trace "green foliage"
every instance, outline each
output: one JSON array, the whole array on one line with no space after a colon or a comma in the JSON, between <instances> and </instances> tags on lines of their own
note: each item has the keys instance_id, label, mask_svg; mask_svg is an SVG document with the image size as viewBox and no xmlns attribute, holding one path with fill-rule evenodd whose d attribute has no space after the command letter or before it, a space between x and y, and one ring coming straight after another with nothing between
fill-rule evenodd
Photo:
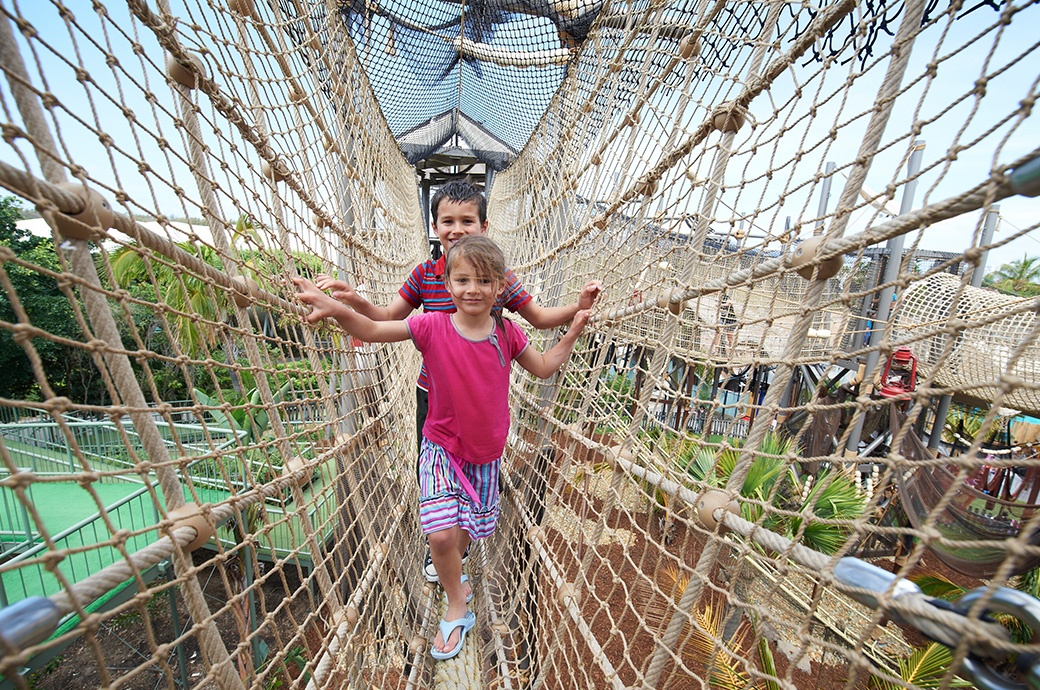
<instances>
[{"instance_id":1,"label":"green foliage","mask_svg":"<svg viewBox=\"0 0 1040 690\"><path fill-rule=\"evenodd\" d=\"M243 395L227 392L223 393L223 402L218 398L211 397L199 389L195 388L195 394L200 403L208 407L221 408L207 411L220 425L233 430L246 432L241 441L245 446L258 442L268 428L270 421L269 415L264 406L259 388L254 387ZM272 392L272 401L277 404L293 386L293 382L290 378L278 389ZM225 401L228 406L223 407Z\"/></svg>"},{"instance_id":2,"label":"green foliage","mask_svg":"<svg viewBox=\"0 0 1040 690\"><path fill-rule=\"evenodd\" d=\"M777 677L777 672L772 650L767 637L760 634L758 641L758 652L761 671L768 677L763 681L765 690L780 690L780 685L770 678ZM752 614L752 622L757 626L757 617Z\"/></svg>"},{"instance_id":3,"label":"green foliage","mask_svg":"<svg viewBox=\"0 0 1040 690\"><path fill-rule=\"evenodd\" d=\"M1015 583L1015 588L1034 597L1040 598L1040 568L1035 568L1030 570L1018 577Z\"/></svg>"},{"instance_id":4,"label":"green foliage","mask_svg":"<svg viewBox=\"0 0 1040 690\"><path fill-rule=\"evenodd\" d=\"M800 512L810 511L819 520L850 520L861 516L867 499L852 481L843 475L826 472L821 475L799 507ZM801 539L802 543L823 553L832 554L838 550L848 537L848 529L841 525L812 521L804 529ZM796 517L786 521L786 533L790 536L797 535L802 526L802 517Z\"/></svg>"},{"instance_id":5,"label":"green foliage","mask_svg":"<svg viewBox=\"0 0 1040 690\"><path fill-rule=\"evenodd\" d=\"M919 587L925 595L949 601L954 601L965 594L964 588L935 573L921 573L923 574L911 575L908 579Z\"/></svg>"},{"instance_id":6,"label":"green foliage","mask_svg":"<svg viewBox=\"0 0 1040 690\"><path fill-rule=\"evenodd\" d=\"M686 462L682 462L682 457L679 458L679 467L696 480L699 481L707 481L713 484L720 484L716 481L711 481L711 475L716 463L716 454L714 450L710 448L702 448L695 453L692 458L689 458Z\"/></svg>"},{"instance_id":7,"label":"green foliage","mask_svg":"<svg viewBox=\"0 0 1040 690\"><path fill-rule=\"evenodd\" d=\"M925 647L917 648L909 657L899 660L899 676L907 685L923 689L945 687L972 687L972 684L955 675L948 685L941 685L952 663L952 653L950 649L938 643L934 642ZM871 675L870 685L878 690L901 690L904 686Z\"/></svg>"},{"instance_id":8,"label":"green foliage","mask_svg":"<svg viewBox=\"0 0 1040 690\"><path fill-rule=\"evenodd\" d=\"M3 266L21 307L32 326L60 339L83 341L82 333L75 319L73 306L58 286L56 279L44 272L58 273L62 271L52 238L35 237L15 224L23 217L18 198L4 196L0 201L0 244L12 250L20 262L8 261ZM79 348L69 347L51 338L33 337L29 342L39 357L48 382L58 395L66 396L77 402L107 404L107 394L102 380L88 352ZM29 356L8 329L0 329L0 397L31 400L41 400L40 386L34 375ZM20 322L8 291L0 289L0 320L10 323Z\"/></svg>"},{"instance_id":9,"label":"green foliage","mask_svg":"<svg viewBox=\"0 0 1040 690\"><path fill-rule=\"evenodd\" d=\"M286 650L284 660L296 667L300 674L300 681L298 685L301 687L306 685L311 680L311 674L305 671L307 660L306 651L301 645L297 645ZM265 690L279 690L289 683L292 683L292 679L284 677L284 673L278 673L267 679L265 686ZM270 660L264 663L260 670L261 672L271 663Z\"/></svg>"},{"instance_id":10,"label":"green foliage","mask_svg":"<svg viewBox=\"0 0 1040 690\"><path fill-rule=\"evenodd\" d=\"M680 435L673 432L662 432L656 429L650 429L649 440L655 441L658 448L674 465L685 470L692 464L696 463L704 442L692 435ZM697 479L703 479L703 473ZM697 471L696 467L693 471Z\"/></svg>"},{"instance_id":11,"label":"green foliage","mask_svg":"<svg viewBox=\"0 0 1040 690\"><path fill-rule=\"evenodd\" d=\"M947 416L942 433L943 440L949 443L964 445L971 442L981 431L985 416L986 415L976 408L968 408L961 406L954 406ZM993 442L1000 430L999 426L994 423L988 429L983 441L987 443Z\"/></svg>"},{"instance_id":12,"label":"green foliage","mask_svg":"<svg viewBox=\"0 0 1040 690\"><path fill-rule=\"evenodd\" d=\"M1003 293L1023 297L1032 297L1040 294L1040 257L1029 257L1024 254L1022 259L1005 264L995 271L988 273L983 280L983 285L997 290Z\"/></svg>"},{"instance_id":13,"label":"green foliage","mask_svg":"<svg viewBox=\"0 0 1040 690\"><path fill-rule=\"evenodd\" d=\"M823 474L803 499L803 486L794 471L788 455L792 447L791 439L781 434L770 433L763 439L741 487L740 495L754 502L740 502L742 518L752 522L760 521L769 504L789 511L810 512L821 521L813 520L803 528L803 518L768 514L762 522L766 528L792 538L799 535L803 544L826 553L834 553L847 539L848 529L842 525L825 522L855 519L862 514L866 499L851 480L841 475ZM731 439L722 452L710 446L674 454L675 464L694 480L718 487L727 487L741 451L733 447L737 442Z\"/></svg>"},{"instance_id":14,"label":"green foliage","mask_svg":"<svg viewBox=\"0 0 1040 690\"><path fill-rule=\"evenodd\" d=\"M295 391L311 391L319 389L319 375L315 373L307 361L289 361L275 363L275 381L278 388L283 388L286 383L290 383Z\"/></svg>"},{"instance_id":15,"label":"green foliage","mask_svg":"<svg viewBox=\"0 0 1040 690\"><path fill-rule=\"evenodd\" d=\"M598 409L597 417L606 417L604 425L608 431L626 427L631 419L630 409L632 404L634 392L634 383L626 373L618 373L604 378L601 382L599 398L593 403Z\"/></svg>"},{"instance_id":16,"label":"green foliage","mask_svg":"<svg viewBox=\"0 0 1040 690\"><path fill-rule=\"evenodd\" d=\"M169 317L180 350L193 357L203 352L206 346L214 349L218 346L217 333L208 323L219 322L228 309L229 301L227 294L215 290L204 280L195 274L182 272L165 260L155 259L145 260L141 251L134 243L115 250L109 258L113 277L119 286L125 289L138 288L134 291L150 300L163 303L175 311ZM189 241L176 243L181 250L220 270L224 270L219 255L210 247Z\"/></svg>"},{"instance_id":17,"label":"green foliage","mask_svg":"<svg viewBox=\"0 0 1040 690\"><path fill-rule=\"evenodd\" d=\"M37 690L40 686L41 682L45 680L47 676L54 672L65 660L64 655L58 655L41 668L28 676L27 680L27 684L30 690Z\"/></svg>"},{"instance_id":18,"label":"green foliage","mask_svg":"<svg viewBox=\"0 0 1040 690\"><path fill-rule=\"evenodd\" d=\"M131 320L120 314L117 322L133 321L138 333L124 331L123 337L129 348L143 347L149 351L171 357L183 354L229 363L242 361L242 345L230 330L220 327L225 321L234 324L236 313L229 291L215 287L198 274L185 271L162 257L155 257L132 244L114 251L109 261L113 281L143 303L130 303ZM298 254L286 255L284 251L264 248L256 221L243 214L233 224L232 234L242 261L238 271L270 292L278 292L277 286L271 286L269 277L283 275L289 262L305 274L312 275L320 269L320 259L312 255ZM184 399L193 384L211 394L224 389L247 389L256 384L239 381L239 373L230 366L198 371L199 366L189 365L185 368L151 365L150 372L156 391L154 396L161 399ZM254 328L290 340L298 339L280 327L277 315L254 305L248 309L248 317ZM185 241L176 246L220 271L227 270L221 257L213 247Z\"/></svg>"}]
</instances>

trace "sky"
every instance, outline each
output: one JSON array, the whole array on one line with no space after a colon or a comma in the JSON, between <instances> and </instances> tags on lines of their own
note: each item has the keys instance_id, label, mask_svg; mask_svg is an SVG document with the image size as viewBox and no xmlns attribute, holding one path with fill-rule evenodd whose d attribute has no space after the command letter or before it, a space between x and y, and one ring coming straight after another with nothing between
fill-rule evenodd
<instances>
[{"instance_id":1,"label":"sky","mask_svg":"<svg viewBox=\"0 0 1040 690\"><path fill-rule=\"evenodd\" d=\"M57 111L55 132L68 158L107 180L111 191L122 190L137 203L133 213L161 212L171 216L198 215L197 209L181 204L170 190L177 185L193 191L193 180L183 158L184 145L171 125L175 110L169 88L158 80L157 70L162 69L162 53L149 30L129 18L125 5L106 3L111 22L100 22L89 0L71 0L65 4L77 18L73 25L63 23L49 2L0 0L0 6L10 13L16 10L38 27L50 50L37 44L25 55L35 82L58 96L69 112ZM987 7L930 34L929 40L916 44L907 74L920 74L930 60L939 65L935 81L911 84L898 100L884 139L891 145L877 156L866 184L879 191L906 171L902 162L911 142L899 139L915 120L926 123L920 137L926 142L925 171L921 176L914 207L953 195L981 181L994 162L1008 162L1037 146L1035 115L1021 123L1010 121L991 127L995 117L1006 117L1021 100L1036 97L1040 58L1035 27L1040 25L1040 7L1032 5L1019 12L1007 27L994 28L999 15ZM809 141L824 137L836 119L871 109L874 94L862 85L884 71L876 67L860 78L861 88L848 92L840 108L829 114L826 103L804 130ZM954 252L969 246L982 216L976 212L948 221L922 234L920 247ZM1000 242L1038 223L1040 200L1016 196L1002 202L994 240ZM168 135L170 147L164 151L148 132L120 139L116 150L102 146L92 128L123 135L128 129L118 99L122 98L143 128ZM1040 233L1033 232L989 253L988 270L1025 256L1040 256ZM841 137L829 150L842 165L853 157L865 117L841 127ZM39 167L24 139L0 146L0 159L37 172ZM781 211L759 221L782 225L785 215L815 215L819 196L798 199L795 193ZM232 33L233 27L173 2L176 14L214 34ZM753 106L765 110L780 102L799 79L795 75L790 81L781 80ZM77 82L67 60L81 59L99 88L86 88ZM819 88L840 90L841 82L857 65L849 64L845 70L834 69ZM242 71L241 57L225 49L206 58L223 61L233 71ZM19 122L5 81L0 86L7 121ZM944 170L941 165L953 141L971 144ZM782 159L801 143L792 136L775 148ZM104 65L102 51L111 51L123 70L115 73ZM155 174L145 176L137 170L137 160L157 161ZM216 146L235 147L234 137L205 134ZM835 207L845 179L835 177L829 208ZM846 232L862 230L870 216L860 212ZM980 99L971 93L980 77L986 76L985 96ZM153 91L157 99L154 106L141 97L142 88ZM140 42L142 55L133 55L127 47L130 41ZM755 162L748 168L734 167L735 172L753 177ZM931 37L946 34L938 49ZM962 47L978 34L982 39L967 48ZM763 139L764 129L752 136ZM957 95L966 97L951 106Z\"/></svg>"}]
</instances>

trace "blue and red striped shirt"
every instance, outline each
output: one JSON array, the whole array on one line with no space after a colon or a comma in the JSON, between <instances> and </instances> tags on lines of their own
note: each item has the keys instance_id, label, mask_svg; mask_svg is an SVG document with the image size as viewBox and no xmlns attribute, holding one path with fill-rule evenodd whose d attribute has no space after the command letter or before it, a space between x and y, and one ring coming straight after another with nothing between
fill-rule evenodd
<instances>
[{"instance_id":1,"label":"blue and red striped shirt","mask_svg":"<svg viewBox=\"0 0 1040 690\"><path fill-rule=\"evenodd\" d=\"M400 296L414 309L421 307L427 312L455 312L456 308L444 283L444 274L445 258L443 254L437 261L429 259L415 268L399 291ZM507 285L497 304L496 309L506 308L515 313L533 300L532 296L526 291L511 269L507 268L506 275ZM425 366L420 372L417 385L424 390L429 390Z\"/></svg>"}]
</instances>

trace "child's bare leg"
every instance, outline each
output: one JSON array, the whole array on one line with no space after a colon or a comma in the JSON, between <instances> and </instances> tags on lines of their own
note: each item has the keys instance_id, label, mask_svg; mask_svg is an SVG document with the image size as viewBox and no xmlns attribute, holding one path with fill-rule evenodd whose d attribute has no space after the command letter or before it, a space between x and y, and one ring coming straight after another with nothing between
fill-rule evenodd
<instances>
[{"instance_id":1,"label":"child's bare leg","mask_svg":"<svg viewBox=\"0 0 1040 690\"><path fill-rule=\"evenodd\" d=\"M458 535L457 549L459 554L460 562L462 557L472 540L469 534L465 529L460 528L458 529L459 537ZM468 598L472 591L471 583L468 580L462 584L464 597Z\"/></svg>"},{"instance_id":2,"label":"child's bare leg","mask_svg":"<svg viewBox=\"0 0 1040 690\"><path fill-rule=\"evenodd\" d=\"M461 579L462 572L461 553L458 546L464 539L459 533L464 531L457 526L428 534L431 557L448 599L448 606L443 620L450 621L462 618L466 612L466 594ZM433 643L435 649L442 651L452 650L458 642L460 631L455 629L448 640L443 640L441 633L437 633Z\"/></svg>"}]
</instances>

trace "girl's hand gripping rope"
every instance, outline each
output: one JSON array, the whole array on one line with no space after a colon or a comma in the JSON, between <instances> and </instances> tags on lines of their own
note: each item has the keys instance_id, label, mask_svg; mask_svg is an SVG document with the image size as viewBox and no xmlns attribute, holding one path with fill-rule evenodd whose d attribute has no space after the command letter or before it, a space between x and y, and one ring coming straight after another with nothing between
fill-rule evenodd
<instances>
[{"instance_id":1,"label":"girl's hand gripping rope","mask_svg":"<svg viewBox=\"0 0 1040 690\"><path fill-rule=\"evenodd\" d=\"M348 308L337 300L323 292L318 285L303 277L295 277L293 281L297 289L297 299L313 309L304 319L308 323L316 323L326 318L335 318Z\"/></svg>"},{"instance_id":2,"label":"girl's hand gripping rope","mask_svg":"<svg viewBox=\"0 0 1040 690\"><path fill-rule=\"evenodd\" d=\"M321 291L331 291L332 297L347 304L350 304L350 299L357 294L355 288L345 281L336 279L326 274L318 274L315 279L314 283Z\"/></svg>"}]
</instances>

